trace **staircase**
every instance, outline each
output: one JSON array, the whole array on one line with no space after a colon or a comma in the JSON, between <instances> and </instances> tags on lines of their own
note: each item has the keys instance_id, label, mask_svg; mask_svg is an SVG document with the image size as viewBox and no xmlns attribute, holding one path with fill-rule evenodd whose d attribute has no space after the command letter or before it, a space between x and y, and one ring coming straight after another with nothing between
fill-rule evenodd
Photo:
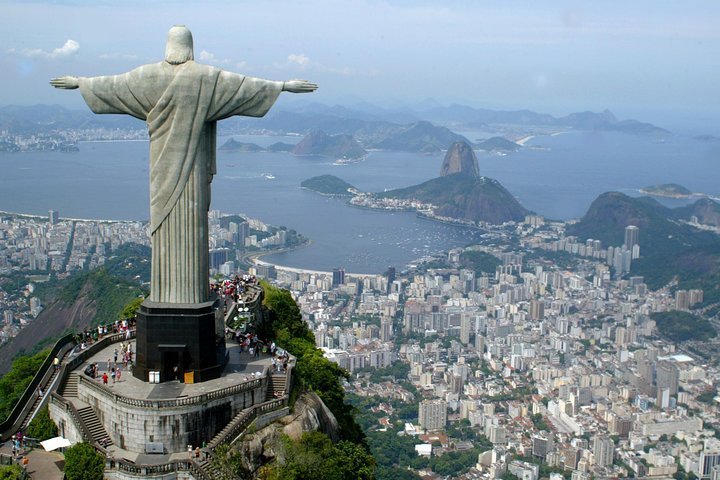
<instances>
[{"instance_id":1,"label":"staircase","mask_svg":"<svg viewBox=\"0 0 720 480\"><path fill-rule=\"evenodd\" d=\"M20 430L25 431L30 423L36 410L41 403L45 401L50 392L50 388L59 374L60 370L51 365L50 368L52 372L49 378L45 382L40 384L39 387L43 392L43 397L39 397L35 394L32 398L32 405L28 411L27 415L21 424ZM70 350L63 355L61 361L66 360L70 354ZM77 396L77 379L75 379L76 383L75 392L75 396Z\"/></svg>"},{"instance_id":2,"label":"staircase","mask_svg":"<svg viewBox=\"0 0 720 480\"><path fill-rule=\"evenodd\" d=\"M287 386L287 375L284 373L280 374L274 374L269 376L269 381L267 390L266 395L266 401L276 399L275 392L283 392L283 394L287 394L286 388Z\"/></svg>"},{"instance_id":3,"label":"staircase","mask_svg":"<svg viewBox=\"0 0 720 480\"><path fill-rule=\"evenodd\" d=\"M32 405L28 411L28 414L23 421L21 425L20 430L25 431L27 428L33 417L33 414L49 393L48 388L53 382L58 375L60 369L55 369L52 365L53 372L49 379L43 384L39 388L43 389L43 398L36 395L34 396L32 401Z\"/></svg>"},{"instance_id":4,"label":"staircase","mask_svg":"<svg viewBox=\"0 0 720 480\"><path fill-rule=\"evenodd\" d=\"M236 431L238 433L246 428L249 423L254 419L253 415L254 411L252 407L240 411L225 427L208 442L208 444L212 449L225 441L232 431Z\"/></svg>"},{"instance_id":5,"label":"staircase","mask_svg":"<svg viewBox=\"0 0 720 480\"><path fill-rule=\"evenodd\" d=\"M209 476L209 478L220 480L223 480L227 478L209 459L202 459L197 463L203 472Z\"/></svg>"},{"instance_id":6,"label":"staircase","mask_svg":"<svg viewBox=\"0 0 720 480\"><path fill-rule=\"evenodd\" d=\"M91 434L94 441L106 448L109 446L114 444L113 442L105 430L99 419L92 408L93 407L87 406L88 407L81 408L77 410L79 415Z\"/></svg>"},{"instance_id":7,"label":"staircase","mask_svg":"<svg viewBox=\"0 0 720 480\"><path fill-rule=\"evenodd\" d=\"M59 393L62 397L67 398L77 398L78 394L78 374L75 372L70 372L61 388Z\"/></svg>"}]
</instances>

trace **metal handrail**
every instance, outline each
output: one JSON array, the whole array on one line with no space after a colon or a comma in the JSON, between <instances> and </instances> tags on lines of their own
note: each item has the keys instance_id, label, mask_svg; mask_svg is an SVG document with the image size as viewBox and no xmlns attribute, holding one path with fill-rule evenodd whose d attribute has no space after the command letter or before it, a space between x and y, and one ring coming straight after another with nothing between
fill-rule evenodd
<instances>
[{"instance_id":1,"label":"metal handrail","mask_svg":"<svg viewBox=\"0 0 720 480\"><path fill-rule=\"evenodd\" d=\"M1 440L5 441L20 427L17 422L21 423L27 415L26 409L31 408L30 400L35 398L37 389L42 383L52 364L54 359L63 348L74 341L74 334L68 334L57 341L52 349L30 383L16 403L13 409L6 419L0 424Z\"/></svg>"}]
</instances>

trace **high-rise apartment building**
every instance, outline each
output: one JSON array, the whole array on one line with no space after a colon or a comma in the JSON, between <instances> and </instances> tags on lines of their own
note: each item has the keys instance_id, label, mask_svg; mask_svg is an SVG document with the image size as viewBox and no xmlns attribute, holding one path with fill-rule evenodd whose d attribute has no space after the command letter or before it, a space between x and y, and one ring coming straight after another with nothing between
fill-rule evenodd
<instances>
[{"instance_id":1,"label":"high-rise apartment building","mask_svg":"<svg viewBox=\"0 0 720 480\"><path fill-rule=\"evenodd\" d=\"M611 466L614 459L614 451L615 447L613 442L608 436L596 436L593 443L593 452L595 460L595 464L599 466Z\"/></svg>"},{"instance_id":2,"label":"high-rise apartment building","mask_svg":"<svg viewBox=\"0 0 720 480\"><path fill-rule=\"evenodd\" d=\"M418 422L421 427L427 431L432 431L441 430L445 428L447 421L447 402L443 400L424 400L419 403L418 418Z\"/></svg>"},{"instance_id":3,"label":"high-rise apartment building","mask_svg":"<svg viewBox=\"0 0 720 480\"><path fill-rule=\"evenodd\" d=\"M624 245L628 250L632 250L633 246L639 245L639 227L632 225L628 225L625 229L625 238Z\"/></svg>"}]
</instances>

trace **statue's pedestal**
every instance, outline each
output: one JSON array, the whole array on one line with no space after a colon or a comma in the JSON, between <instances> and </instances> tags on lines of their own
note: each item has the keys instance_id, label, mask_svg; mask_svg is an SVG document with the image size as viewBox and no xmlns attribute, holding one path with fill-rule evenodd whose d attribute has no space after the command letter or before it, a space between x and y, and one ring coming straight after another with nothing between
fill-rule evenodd
<instances>
[{"instance_id":1,"label":"statue's pedestal","mask_svg":"<svg viewBox=\"0 0 720 480\"><path fill-rule=\"evenodd\" d=\"M150 381L150 372L159 372L159 382L175 380L184 381L186 373L192 372L192 381L196 383L219 377L223 367L227 362L224 335L224 321L219 299L199 304L175 304L144 301L137 312L136 349L132 375L143 381Z\"/></svg>"}]
</instances>

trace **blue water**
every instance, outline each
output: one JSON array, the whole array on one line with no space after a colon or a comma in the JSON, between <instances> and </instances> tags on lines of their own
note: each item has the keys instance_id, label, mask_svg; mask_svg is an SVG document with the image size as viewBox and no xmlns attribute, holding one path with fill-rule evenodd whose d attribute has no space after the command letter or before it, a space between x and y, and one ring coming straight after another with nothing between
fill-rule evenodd
<instances>
[{"instance_id":1,"label":"blue water","mask_svg":"<svg viewBox=\"0 0 720 480\"><path fill-rule=\"evenodd\" d=\"M324 197L300 188L300 181L320 174L333 174L365 191L378 191L417 184L437 176L444 154L428 156L397 152L372 152L364 163L336 166L328 158L298 157L282 153L218 153L218 174L212 185L212 208L231 213L243 213L271 224L291 227L314 241L309 247L268 257L268 260L295 267L324 270L342 266L348 271L363 273L383 272L390 264L400 268L422 255L469 244L479 232L420 219L411 213L390 213L364 210L347 206L344 200ZM611 189L634 195L640 187L661 183L678 183L692 190L720 197L720 143L703 143L687 137L674 136L661 143L648 138L620 134L575 132L561 135L536 137L527 144L529 148L504 156L478 153L481 174L497 179L528 208L553 219L580 218L598 195ZM38 152L0 155L0 210L46 215L49 209L59 210L61 217L148 220L148 142L96 142L80 144L80 153ZM298 137L236 137L240 140L266 145L279 141L295 143Z\"/></svg>"}]
</instances>

